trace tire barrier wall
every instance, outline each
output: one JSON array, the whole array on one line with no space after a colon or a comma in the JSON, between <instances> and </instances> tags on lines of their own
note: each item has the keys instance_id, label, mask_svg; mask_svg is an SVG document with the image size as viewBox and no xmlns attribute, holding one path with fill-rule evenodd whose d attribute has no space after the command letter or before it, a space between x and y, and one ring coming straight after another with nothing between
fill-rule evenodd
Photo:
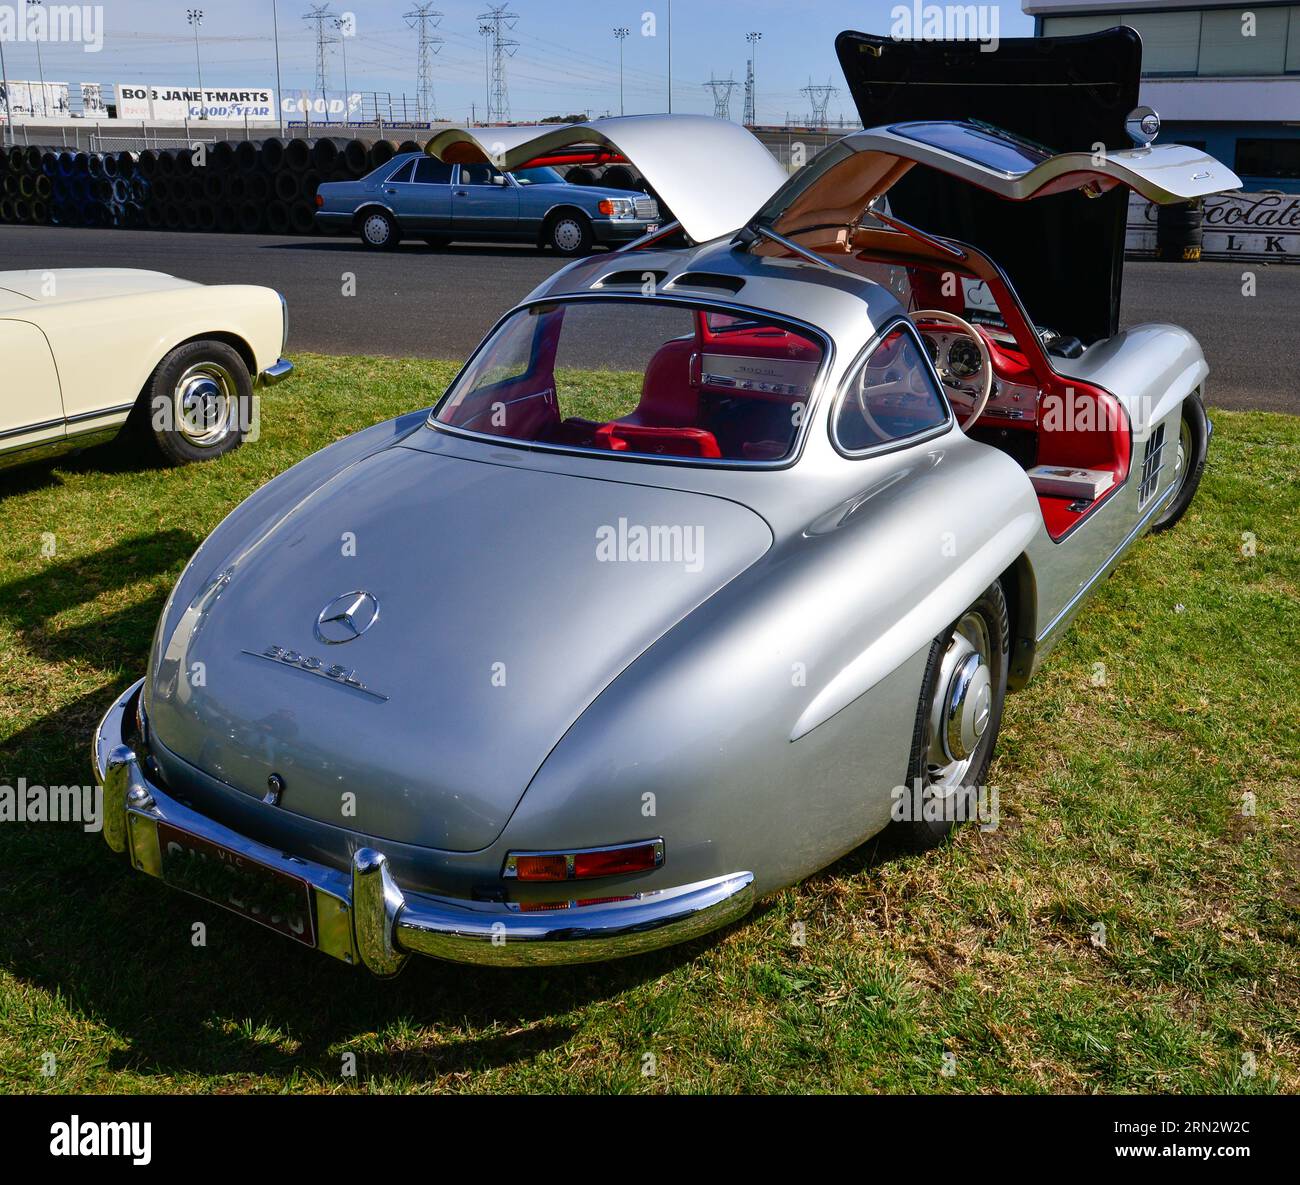
<instances>
[{"instance_id":1,"label":"tire barrier wall","mask_svg":"<svg viewBox=\"0 0 1300 1185\"><path fill-rule=\"evenodd\" d=\"M64 147L0 146L0 223L308 235L315 230L315 196L321 182L358 179L402 151L422 151L422 145L325 138L313 140L271 138L259 141L220 141L193 149L148 149L138 152L89 153Z\"/></svg>"}]
</instances>

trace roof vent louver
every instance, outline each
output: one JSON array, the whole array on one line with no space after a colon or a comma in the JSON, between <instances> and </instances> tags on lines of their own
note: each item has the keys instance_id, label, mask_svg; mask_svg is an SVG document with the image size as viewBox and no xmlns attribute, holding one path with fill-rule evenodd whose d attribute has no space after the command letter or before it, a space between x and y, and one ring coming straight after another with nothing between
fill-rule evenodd
<instances>
[{"instance_id":1,"label":"roof vent louver","mask_svg":"<svg viewBox=\"0 0 1300 1185\"><path fill-rule=\"evenodd\" d=\"M667 272L660 270L637 269L611 273L603 277L594 284L593 288L603 289L613 287L631 287L642 288L649 284L656 288L661 284L667 276Z\"/></svg>"},{"instance_id":2,"label":"roof vent louver","mask_svg":"<svg viewBox=\"0 0 1300 1185\"><path fill-rule=\"evenodd\" d=\"M715 273L695 272L684 273L674 278L667 287L674 289L685 287L726 291L733 294L739 292L746 282L742 277Z\"/></svg>"}]
</instances>

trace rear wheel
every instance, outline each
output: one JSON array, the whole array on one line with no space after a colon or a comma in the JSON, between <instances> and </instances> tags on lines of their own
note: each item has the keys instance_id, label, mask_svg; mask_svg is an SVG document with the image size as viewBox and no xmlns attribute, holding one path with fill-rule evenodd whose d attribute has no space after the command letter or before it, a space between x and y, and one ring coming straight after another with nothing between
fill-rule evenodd
<instances>
[{"instance_id":1,"label":"rear wheel","mask_svg":"<svg viewBox=\"0 0 1300 1185\"><path fill-rule=\"evenodd\" d=\"M1184 400L1177 444L1173 459L1174 473L1170 481L1179 487L1167 507L1150 527L1153 533L1170 529L1183 517L1197 492L1207 460L1209 431L1209 421L1199 394L1194 392Z\"/></svg>"},{"instance_id":2,"label":"rear wheel","mask_svg":"<svg viewBox=\"0 0 1300 1185\"><path fill-rule=\"evenodd\" d=\"M546 239L547 243L560 254L566 256L581 256L589 253L593 243L593 235L589 221L582 214L565 212L555 216L549 224Z\"/></svg>"},{"instance_id":3,"label":"rear wheel","mask_svg":"<svg viewBox=\"0 0 1300 1185\"><path fill-rule=\"evenodd\" d=\"M177 465L213 459L239 447L251 422L253 390L250 374L241 356L229 345L216 341L200 341L183 344L170 352L157 367L146 389L144 430L167 461Z\"/></svg>"},{"instance_id":4,"label":"rear wheel","mask_svg":"<svg viewBox=\"0 0 1300 1185\"><path fill-rule=\"evenodd\" d=\"M918 851L933 847L947 839L959 823L976 817L978 796L990 766L1003 711L1008 672L1009 625L1006 601L1000 584L994 582L931 646L921 689L908 772L906 810L896 811L892 831L906 846Z\"/></svg>"},{"instance_id":5,"label":"rear wheel","mask_svg":"<svg viewBox=\"0 0 1300 1185\"><path fill-rule=\"evenodd\" d=\"M391 250L397 247L401 238L400 231L395 220L385 211L376 209L367 211L362 215L359 224L360 237L365 246L373 250Z\"/></svg>"}]
</instances>

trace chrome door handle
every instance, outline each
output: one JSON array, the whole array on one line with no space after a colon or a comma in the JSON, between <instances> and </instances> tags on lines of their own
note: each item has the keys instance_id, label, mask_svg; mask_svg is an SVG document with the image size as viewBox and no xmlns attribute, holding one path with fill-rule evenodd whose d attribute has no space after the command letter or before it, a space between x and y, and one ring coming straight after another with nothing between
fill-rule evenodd
<instances>
[{"instance_id":1,"label":"chrome door handle","mask_svg":"<svg viewBox=\"0 0 1300 1185\"><path fill-rule=\"evenodd\" d=\"M454 196L469 196L468 191L462 190L455 191Z\"/></svg>"},{"instance_id":2,"label":"chrome door handle","mask_svg":"<svg viewBox=\"0 0 1300 1185\"><path fill-rule=\"evenodd\" d=\"M386 188L385 193L389 195L395 195L398 191L394 188Z\"/></svg>"}]
</instances>

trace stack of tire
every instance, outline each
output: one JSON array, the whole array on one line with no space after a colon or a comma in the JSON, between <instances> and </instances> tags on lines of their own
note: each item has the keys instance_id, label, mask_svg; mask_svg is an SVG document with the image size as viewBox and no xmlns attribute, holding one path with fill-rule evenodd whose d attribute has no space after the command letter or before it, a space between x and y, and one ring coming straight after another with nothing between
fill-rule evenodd
<instances>
[{"instance_id":1,"label":"stack of tire","mask_svg":"<svg viewBox=\"0 0 1300 1185\"><path fill-rule=\"evenodd\" d=\"M1173 262L1197 262L1201 259L1203 226L1203 204L1200 198L1188 202L1159 206L1157 210L1157 258L1162 261Z\"/></svg>"},{"instance_id":2,"label":"stack of tire","mask_svg":"<svg viewBox=\"0 0 1300 1185\"><path fill-rule=\"evenodd\" d=\"M313 233L317 187L324 181L357 179L390 159L398 151L420 151L419 145L323 138L315 140L270 138L262 141L219 141L196 150L146 149L140 152L94 153L61 148L17 147L0 150L0 223L285 234Z\"/></svg>"}]
</instances>

